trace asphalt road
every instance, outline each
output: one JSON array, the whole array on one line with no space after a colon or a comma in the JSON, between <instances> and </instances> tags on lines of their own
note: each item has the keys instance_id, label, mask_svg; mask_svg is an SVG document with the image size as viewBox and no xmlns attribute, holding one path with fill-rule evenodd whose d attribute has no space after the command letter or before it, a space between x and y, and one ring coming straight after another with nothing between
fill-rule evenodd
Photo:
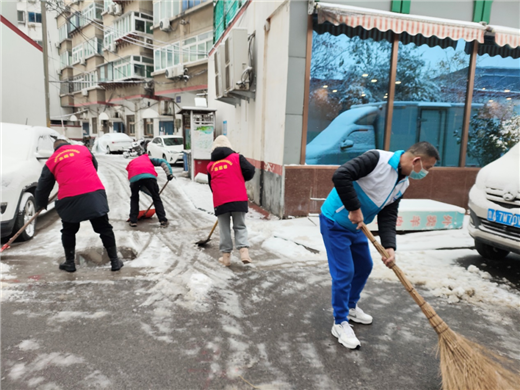
<instances>
[{"instance_id":1,"label":"asphalt road","mask_svg":"<svg viewBox=\"0 0 520 390\"><path fill-rule=\"evenodd\" d=\"M207 248L200 250L193 247L194 232L209 225L182 202L166 202L172 224L169 230L158 229L156 220L139 225L141 234L149 234L148 247L157 239L175 261L157 275L127 266L112 274L106 265L98 266L88 261L88 251L82 252L87 262L73 275L57 270L62 253L19 255L14 251L2 259L18 277L4 281L15 294L1 304L1 389L258 389L402 389L435 390L440 388L439 362L435 354L437 336L417 306L399 283L369 280L360 305L375 318L372 326L355 325L354 329L362 344L361 350L352 351L341 346L331 334L330 279L326 261L281 261L275 265L263 266L262 260L273 256L256 244L252 249L257 264L248 267L235 263L227 270L214 263L218 253L216 237ZM418 289L453 330L503 355L520 361L520 313L503 308L486 309L463 302L454 305L423 290ZM486 263L486 270L504 284L504 278L519 289L520 260L513 256L502 265ZM199 295L177 286L176 281L203 275L214 282L208 294ZM56 232L61 222L53 210L42 217L38 225L39 235ZM108 159L102 173L125 186L117 173L122 163ZM115 215L112 222L119 237L135 234L124 222L124 216ZM482 267L482 261L470 256L459 260L462 264ZM129 249L123 256L128 265L136 255ZM110 203L119 199L109 194Z\"/></svg>"}]
</instances>

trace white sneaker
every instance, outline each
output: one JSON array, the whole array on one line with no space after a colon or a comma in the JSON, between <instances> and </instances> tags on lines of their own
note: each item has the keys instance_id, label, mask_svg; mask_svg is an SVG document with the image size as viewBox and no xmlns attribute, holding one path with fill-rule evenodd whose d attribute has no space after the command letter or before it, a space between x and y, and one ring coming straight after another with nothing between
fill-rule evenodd
<instances>
[{"instance_id":1,"label":"white sneaker","mask_svg":"<svg viewBox=\"0 0 520 390\"><path fill-rule=\"evenodd\" d=\"M362 324L371 324L373 320L373 317L365 313L364 312L359 306L355 306L357 307L349 309L349 313L348 317L349 321L351 321Z\"/></svg>"},{"instance_id":2,"label":"white sneaker","mask_svg":"<svg viewBox=\"0 0 520 390\"><path fill-rule=\"evenodd\" d=\"M346 320L340 324L336 324L334 323L331 331L332 335L338 338L339 343L346 347L350 349L356 349L360 347L360 343L355 334L350 324Z\"/></svg>"}]
</instances>

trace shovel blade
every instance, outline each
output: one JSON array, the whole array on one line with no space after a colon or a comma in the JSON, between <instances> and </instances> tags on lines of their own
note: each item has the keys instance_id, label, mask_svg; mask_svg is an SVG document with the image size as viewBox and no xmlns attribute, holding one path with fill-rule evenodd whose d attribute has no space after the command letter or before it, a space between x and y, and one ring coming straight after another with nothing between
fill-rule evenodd
<instances>
[{"instance_id":1,"label":"shovel blade","mask_svg":"<svg viewBox=\"0 0 520 390\"><path fill-rule=\"evenodd\" d=\"M147 211L145 210L140 210L138 215L138 219L145 219L152 218L155 214L155 209L151 209Z\"/></svg>"},{"instance_id":2,"label":"shovel blade","mask_svg":"<svg viewBox=\"0 0 520 390\"><path fill-rule=\"evenodd\" d=\"M205 246L210 240L210 238L208 238L204 240L201 240L195 243L196 245L201 246Z\"/></svg>"}]
</instances>

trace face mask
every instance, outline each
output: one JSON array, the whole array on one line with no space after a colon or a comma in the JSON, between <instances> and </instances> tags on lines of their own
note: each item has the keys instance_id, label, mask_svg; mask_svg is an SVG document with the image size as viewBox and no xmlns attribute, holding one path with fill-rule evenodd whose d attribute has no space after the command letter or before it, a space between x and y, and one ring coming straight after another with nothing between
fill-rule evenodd
<instances>
[{"instance_id":1,"label":"face mask","mask_svg":"<svg viewBox=\"0 0 520 390\"><path fill-rule=\"evenodd\" d=\"M412 169L412 171L410 174L410 178L415 179L413 180L418 180L422 179L427 176L428 172L428 171L423 168L422 162L423 161L419 160L421 165L421 170L418 172L417 172Z\"/></svg>"}]
</instances>

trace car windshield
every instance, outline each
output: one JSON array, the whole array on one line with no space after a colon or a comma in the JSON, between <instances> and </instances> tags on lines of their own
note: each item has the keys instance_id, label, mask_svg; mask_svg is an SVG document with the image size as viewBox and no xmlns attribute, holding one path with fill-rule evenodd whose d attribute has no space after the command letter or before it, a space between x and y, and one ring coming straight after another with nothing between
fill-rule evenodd
<instances>
[{"instance_id":1,"label":"car windshield","mask_svg":"<svg viewBox=\"0 0 520 390\"><path fill-rule=\"evenodd\" d=\"M163 139L166 146L171 146L182 145L183 143L183 139L179 137L174 137L176 138L165 138Z\"/></svg>"},{"instance_id":2,"label":"car windshield","mask_svg":"<svg viewBox=\"0 0 520 390\"><path fill-rule=\"evenodd\" d=\"M127 135L123 133L113 133L111 134L110 135L110 139L111 139L115 141L132 141L132 139Z\"/></svg>"}]
</instances>

